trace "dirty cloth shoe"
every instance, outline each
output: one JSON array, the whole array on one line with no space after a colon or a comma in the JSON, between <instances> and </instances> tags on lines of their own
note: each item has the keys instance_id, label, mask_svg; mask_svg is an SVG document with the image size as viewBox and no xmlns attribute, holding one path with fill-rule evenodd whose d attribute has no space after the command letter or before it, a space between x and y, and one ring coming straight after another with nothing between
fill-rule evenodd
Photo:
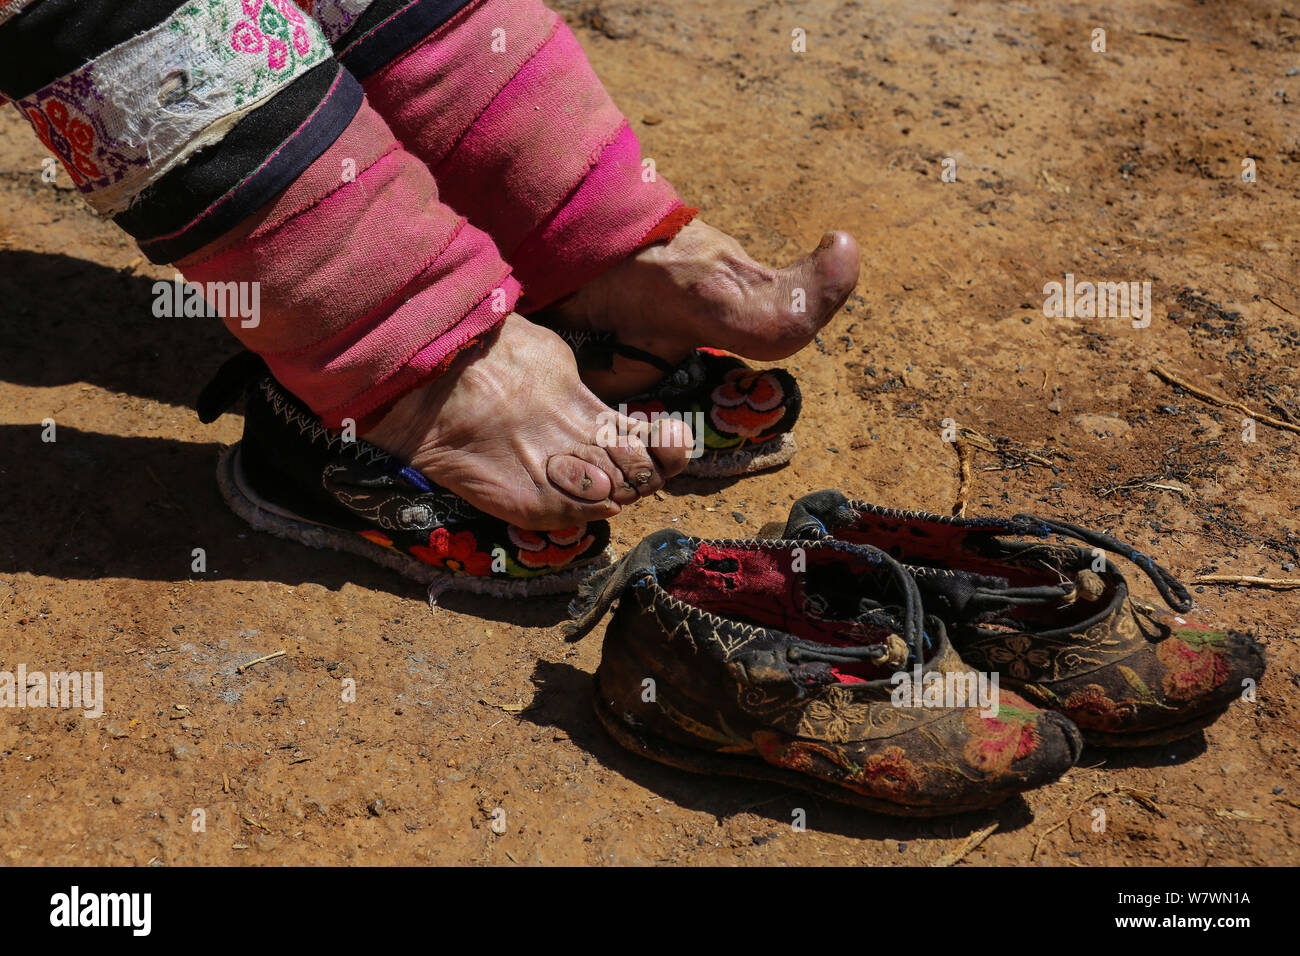
<instances>
[{"instance_id":1,"label":"dirty cloth shoe","mask_svg":"<svg viewBox=\"0 0 1300 956\"><path fill-rule=\"evenodd\" d=\"M1121 747L1158 744L1188 736L1215 720L1248 687L1258 683L1266 667L1262 645L1249 633L1204 627L1185 614L1193 605L1185 587L1152 559L1114 538L1067 523L1022 514L1014 517L967 519L891 509L851 500L837 491L821 491L796 502L781 535L840 540L876 546L904 564L916 578L928 612L943 618L961 658L977 669L999 671L1002 682L1038 704L1069 716L1091 744ZM1126 579L1102 552L1118 554L1144 570L1174 614L1132 597ZM1090 545L1090 550L1047 539L1054 534Z\"/></svg>"},{"instance_id":2,"label":"dirty cloth shoe","mask_svg":"<svg viewBox=\"0 0 1300 956\"><path fill-rule=\"evenodd\" d=\"M359 555L430 586L430 597L448 589L505 597L525 597L573 592L593 569L608 564L609 526L604 520L558 531L526 531L483 513L376 446L326 428L312 412L273 379L257 357L246 351L228 362L199 399L200 419L210 423L242 397L245 403L243 440L221 453L217 475L221 494L234 512L256 528L318 548L329 548Z\"/></svg>"},{"instance_id":3,"label":"dirty cloth shoe","mask_svg":"<svg viewBox=\"0 0 1300 956\"><path fill-rule=\"evenodd\" d=\"M920 596L909 574L880 550L832 541L700 540L668 530L652 534L612 566L591 576L574 605L570 637L577 638L594 628L616 600L595 680L595 707L600 720L618 743L649 758L686 770L774 781L874 811L905 816L933 816L992 806L1022 791L1052 782L1077 761L1083 743L1071 722L1002 691L995 716L975 704L974 676L949 645L941 623L932 619L923 631ZM925 699L898 678L923 675L930 689L947 683L969 689L968 706L949 706L940 694Z\"/></svg>"}]
</instances>

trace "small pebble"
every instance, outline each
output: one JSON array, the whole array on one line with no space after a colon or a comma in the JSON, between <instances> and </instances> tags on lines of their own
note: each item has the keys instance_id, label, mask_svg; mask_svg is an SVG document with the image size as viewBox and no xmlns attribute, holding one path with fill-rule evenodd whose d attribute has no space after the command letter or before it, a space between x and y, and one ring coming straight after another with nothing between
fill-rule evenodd
<instances>
[{"instance_id":1,"label":"small pebble","mask_svg":"<svg viewBox=\"0 0 1300 956\"><path fill-rule=\"evenodd\" d=\"M743 523L746 519L744 514L740 512L733 512L732 516L737 523Z\"/></svg>"}]
</instances>

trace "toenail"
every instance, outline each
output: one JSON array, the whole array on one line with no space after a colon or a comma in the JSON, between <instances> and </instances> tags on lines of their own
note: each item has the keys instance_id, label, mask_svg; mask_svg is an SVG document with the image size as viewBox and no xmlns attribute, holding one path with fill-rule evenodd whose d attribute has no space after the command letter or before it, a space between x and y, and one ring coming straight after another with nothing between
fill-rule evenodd
<instances>
[{"instance_id":1,"label":"toenail","mask_svg":"<svg viewBox=\"0 0 1300 956\"><path fill-rule=\"evenodd\" d=\"M624 491L634 492L635 488L627 482L623 482L621 486Z\"/></svg>"},{"instance_id":2,"label":"toenail","mask_svg":"<svg viewBox=\"0 0 1300 956\"><path fill-rule=\"evenodd\" d=\"M822 250L832 247L834 240L834 233L828 232L823 235L823 236L817 249Z\"/></svg>"},{"instance_id":3,"label":"toenail","mask_svg":"<svg viewBox=\"0 0 1300 956\"><path fill-rule=\"evenodd\" d=\"M639 486L643 486L651 481L653 475L649 472L641 472L634 476L635 483Z\"/></svg>"},{"instance_id":4,"label":"toenail","mask_svg":"<svg viewBox=\"0 0 1300 956\"><path fill-rule=\"evenodd\" d=\"M585 473L582 479L581 487L584 491L588 489L592 486L593 482L592 478Z\"/></svg>"}]
</instances>

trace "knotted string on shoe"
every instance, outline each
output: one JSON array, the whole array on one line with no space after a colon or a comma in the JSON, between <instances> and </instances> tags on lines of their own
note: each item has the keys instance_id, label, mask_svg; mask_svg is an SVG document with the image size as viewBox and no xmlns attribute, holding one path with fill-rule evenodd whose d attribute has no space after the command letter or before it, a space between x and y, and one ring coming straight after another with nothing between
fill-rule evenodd
<instances>
[{"instance_id":1,"label":"knotted string on shoe","mask_svg":"<svg viewBox=\"0 0 1300 956\"><path fill-rule=\"evenodd\" d=\"M1171 572L1156 563L1153 559L1129 545L1113 537L1062 521L1022 513L1016 515L1015 519L1039 524L1049 532L1075 539L1125 558L1143 571L1151 580L1166 603L1175 611L1186 612L1193 606L1190 594ZM1020 589L1023 592L1037 589Z\"/></svg>"},{"instance_id":2,"label":"knotted string on shoe","mask_svg":"<svg viewBox=\"0 0 1300 956\"><path fill-rule=\"evenodd\" d=\"M870 563L884 566L895 578L903 595L902 618L902 634L888 637L899 637L910 650L909 660L903 663L922 663L926 659L927 639L923 623L923 604L919 588L911 572L886 552L871 545L823 539L817 542L799 541L772 541L773 546L788 545L807 547L811 544L822 547L829 546ZM889 639L877 643L839 647L796 639L786 653L791 661L838 663L891 660L896 653ZM880 606L868 602L866 610L855 619L859 623L877 626Z\"/></svg>"},{"instance_id":3,"label":"knotted string on shoe","mask_svg":"<svg viewBox=\"0 0 1300 956\"><path fill-rule=\"evenodd\" d=\"M1070 603L1080 598L1092 602L1105 592L1105 584L1094 571L1080 570L1073 581L1054 586L1010 587L982 575L945 568L920 567L913 570L923 578L928 590L938 592L956 613L968 606L990 610L1015 605ZM923 519L987 529L998 528L1016 534L1046 538L1054 533L1075 539L1126 558L1148 575L1167 604L1178 612L1188 611L1193 603L1187 590L1171 573L1134 548L1110 536L1061 521L1020 512L1011 519L956 519L921 514ZM851 527L864 512L906 519L914 513L881 508L865 502L851 500L833 489L812 494L797 502L785 529L786 536L821 539L839 532L830 530Z\"/></svg>"}]
</instances>

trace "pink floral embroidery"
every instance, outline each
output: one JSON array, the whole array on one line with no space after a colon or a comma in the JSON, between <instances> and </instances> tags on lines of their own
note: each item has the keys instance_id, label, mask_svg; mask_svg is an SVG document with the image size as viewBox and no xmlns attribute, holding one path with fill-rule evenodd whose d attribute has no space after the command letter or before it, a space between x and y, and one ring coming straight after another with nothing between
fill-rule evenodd
<instances>
[{"instance_id":1,"label":"pink floral embroidery","mask_svg":"<svg viewBox=\"0 0 1300 956\"><path fill-rule=\"evenodd\" d=\"M288 49L286 45L283 41L276 39L270 39L269 46L268 65L274 70L278 71L284 68L287 59Z\"/></svg>"},{"instance_id":2,"label":"pink floral embroidery","mask_svg":"<svg viewBox=\"0 0 1300 956\"><path fill-rule=\"evenodd\" d=\"M264 47L264 39L261 33L250 23L241 20L234 29L232 37L232 46L236 51L246 53L260 53Z\"/></svg>"},{"instance_id":3,"label":"pink floral embroidery","mask_svg":"<svg viewBox=\"0 0 1300 956\"><path fill-rule=\"evenodd\" d=\"M290 55L290 47L299 56L307 56L311 50L311 38L303 12L290 0L240 0L245 19L236 24L231 36L231 45L237 52L254 54L266 51L268 68L278 73L292 66L294 58Z\"/></svg>"}]
</instances>

